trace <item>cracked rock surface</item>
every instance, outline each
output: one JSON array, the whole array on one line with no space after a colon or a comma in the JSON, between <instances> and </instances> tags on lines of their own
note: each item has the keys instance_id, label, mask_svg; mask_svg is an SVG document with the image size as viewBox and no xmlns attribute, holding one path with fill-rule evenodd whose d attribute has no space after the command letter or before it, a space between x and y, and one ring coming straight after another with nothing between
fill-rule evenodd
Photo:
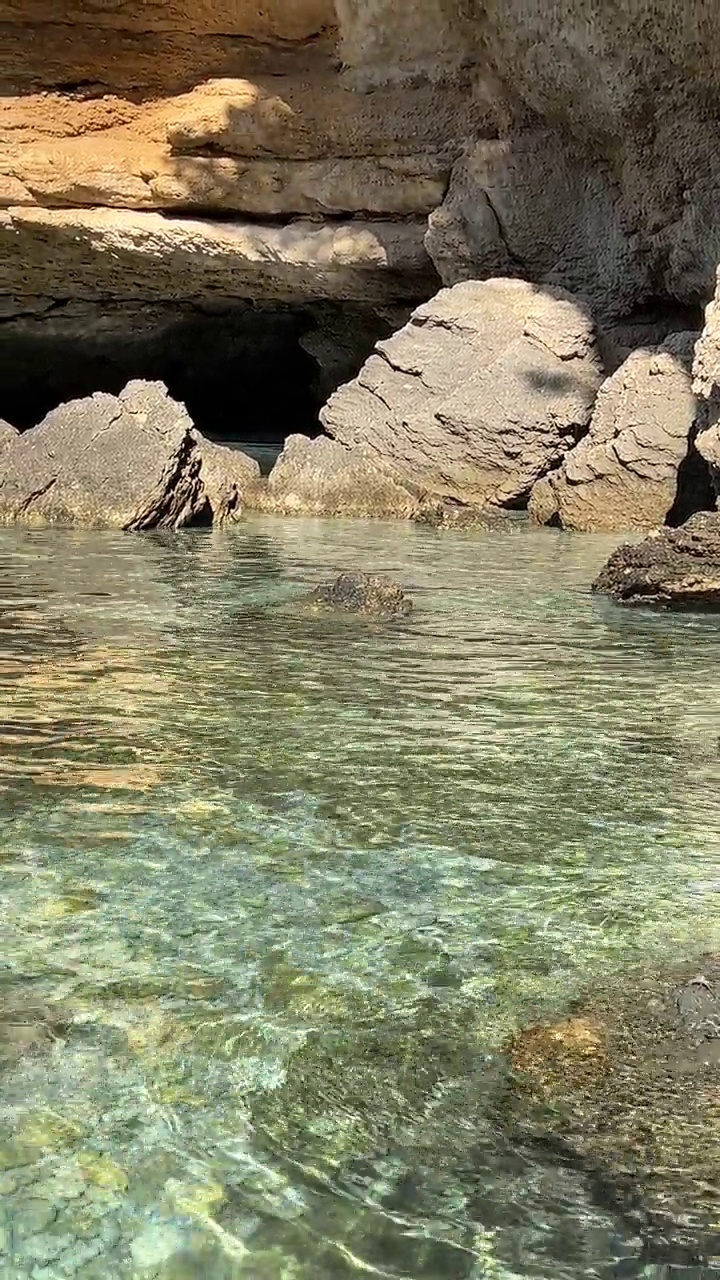
<instances>
[{"instance_id":1,"label":"cracked rock surface","mask_svg":"<svg viewBox=\"0 0 720 1280\"><path fill-rule=\"evenodd\" d=\"M0 522L38 525L55 524L140 530L155 528L176 529L190 524L220 522L241 512L243 489L256 482L260 470L255 462L242 453L219 446L205 439L194 427L184 407L171 399L162 383L130 382L119 396L101 393L57 407L36 427L19 436L3 449L3 465L0 474Z\"/></svg>"},{"instance_id":2,"label":"cracked rock surface","mask_svg":"<svg viewBox=\"0 0 720 1280\"><path fill-rule=\"evenodd\" d=\"M540 289L515 279L466 282L444 290L414 312L408 324L388 340L380 341L356 379L335 392L320 416L327 431L339 442L378 460L400 482L427 498L459 501L472 506L520 506L538 479L557 466L587 428L602 378L593 322L581 303L559 289Z\"/></svg>"},{"instance_id":3,"label":"cracked rock surface","mask_svg":"<svg viewBox=\"0 0 720 1280\"><path fill-rule=\"evenodd\" d=\"M560 467L533 487L529 510L540 523L557 523L567 529L612 531L627 529L649 529L664 523L677 500L686 500L678 491L686 473L680 469L690 450L698 405L692 390L691 370L696 333L672 334L660 348L636 350L601 387L588 434L565 457ZM691 510L704 476L694 471L688 478L694 493L686 495ZM699 495L697 506L702 506L704 493Z\"/></svg>"}]
</instances>

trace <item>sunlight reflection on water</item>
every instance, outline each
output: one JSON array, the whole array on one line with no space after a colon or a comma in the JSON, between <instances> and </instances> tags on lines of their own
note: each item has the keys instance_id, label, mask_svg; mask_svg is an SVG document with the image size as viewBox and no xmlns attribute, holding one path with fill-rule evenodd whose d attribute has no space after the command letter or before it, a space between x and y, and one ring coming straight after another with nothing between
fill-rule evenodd
<instances>
[{"instance_id":1,"label":"sunlight reflection on water","mask_svg":"<svg viewBox=\"0 0 720 1280\"><path fill-rule=\"evenodd\" d=\"M0 896L4 924L0 987L51 1009L58 1024L33 1051L0 1055L0 1276L179 1277L328 1280L365 1274L424 1280L666 1276L642 1260L640 1243L593 1203L578 1174L515 1151L497 1134L485 1104L496 1050L519 1021L560 1007L591 981L639 958L691 952L717 939L720 869L717 620L624 612L589 597L587 586L614 543L607 539L526 530L441 534L398 525L254 520L230 533L172 537L0 531ZM396 574L416 598L415 616L394 626L310 614L291 603L310 585L349 566Z\"/></svg>"}]
</instances>

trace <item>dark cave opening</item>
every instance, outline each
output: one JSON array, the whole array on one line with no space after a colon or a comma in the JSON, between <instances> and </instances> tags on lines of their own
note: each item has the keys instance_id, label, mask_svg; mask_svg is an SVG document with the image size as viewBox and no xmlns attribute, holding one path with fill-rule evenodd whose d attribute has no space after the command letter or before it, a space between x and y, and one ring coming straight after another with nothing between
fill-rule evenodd
<instances>
[{"instance_id":1,"label":"dark cave opening","mask_svg":"<svg viewBox=\"0 0 720 1280\"><path fill-rule=\"evenodd\" d=\"M207 436L222 443L248 446L267 470L290 433L313 436L322 432L318 412L332 389L358 372L377 338L389 333L395 320L369 308L322 303L301 308L260 306L242 302L192 306L69 302L21 307L0 321L0 418L23 431L33 426L59 404L100 391L117 394L131 379L162 380L173 397L185 404L195 425Z\"/></svg>"}]
</instances>

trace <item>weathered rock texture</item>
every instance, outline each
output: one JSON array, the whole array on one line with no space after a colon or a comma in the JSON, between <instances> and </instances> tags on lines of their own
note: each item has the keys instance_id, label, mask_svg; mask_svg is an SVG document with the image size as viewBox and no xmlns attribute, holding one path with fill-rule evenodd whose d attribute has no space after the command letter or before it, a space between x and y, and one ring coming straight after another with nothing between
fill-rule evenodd
<instances>
[{"instance_id":1,"label":"weathered rock texture","mask_svg":"<svg viewBox=\"0 0 720 1280\"><path fill-rule=\"evenodd\" d=\"M679 501L693 510L693 494L679 495L677 490L683 479L682 462L688 458L698 405L692 390L691 370L696 333L673 334L661 348L636 350L601 387L588 434L566 455L559 469L537 483L531 495L530 511L538 521L578 530L648 529L662 524ZM705 490L697 495L697 505L703 506Z\"/></svg>"},{"instance_id":2,"label":"weathered rock texture","mask_svg":"<svg viewBox=\"0 0 720 1280\"><path fill-rule=\"evenodd\" d=\"M716 141L720 102L717 12L710 0L629 0L623 7L590 5L588 0L407 0L273 0L260 6L250 0L138 0L6 0L0 29L0 202L14 210L63 206L66 230L77 217L80 239L74 265L83 274L95 260L101 282L103 253L158 234L152 211L168 214L168 240L157 242L160 258L174 251L177 216L190 212L205 221L212 240L217 215L288 220L301 216L409 219L419 243L430 212L428 248L447 284L471 276L516 275L570 289L590 299L601 315L625 315L651 299L707 300L720 250L720 169ZM14 213L2 230L16 269L6 269L6 287L40 292L38 225ZM131 226L119 219L115 244L90 236L80 211L88 206L136 211ZM426 290L427 258L403 268L403 297L417 300ZM54 221L41 222L46 266L66 239ZM242 272L243 244L235 289L263 288ZM361 282L352 275L342 290L356 290ZM273 242L268 254L282 260L282 247ZM352 241L344 265L359 251Z\"/></svg>"},{"instance_id":3,"label":"weathered rock texture","mask_svg":"<svg viewBox=\"0 0 720 1280\"><path fill-rule=\"evenodd\" d=\"M0 420L0 452L16 439L19 433L17 429L3 420Z\"/></svg>"},{"instance_id":4,"label":"weathered rock texture","mask_svg":"<svg viewBox=\"0 0 720 1280\"><path fill-rule=\"evenodd\" d=\"M419 501L361 449L350 449L326 437L311 439L301 435L292 435L287 439L282 453L275 464L265 485L255 487L248 497L248 505L258 510L281 514L386 518L411 516L419 509Z\"/></svg>"},{"instance_id":5,"label":"weathered rock texture","mask_svg":"<svg viewBox=\"0 0 720 1280\"><path fill-rule=\"evenodd\" d=\"M593 591L609 595L621 603L657 605L681 609L720 609L720 513L701 512L693 516L680 528L663 530L634 545L623 545L615 551L593 584Z\"/></svg>"},{"instance_id":6,"label":"weathered rock texture","mask_svg":"<svg viewBox=\"0 0 720 1280\"><path fill-rule=\"evenodd\" d=\"M413 604L396 582L386 576L369 574L359 571L341 574L334 582L318 586L312 594L313 604L352 613L358 613L385 618L395 618L406 617L412 612Z\"/></svg>"},{"instance_id":7,"label":"weathered rock texture","mask_svg":"<svg viewBox=\"0 0 720 1280\"><path fill-rule=\"evenodd\" d=\"M587 428L602 377L592 321L585 309L561 291L540 289L516 280L494 280L482 283L470 282L445 290L415 311L408 325L388 340L379 342L356 380L338 390L320 415L327 431L346 446L364 451L393 473L398 481L427 498L454 499L472 505L520 506L535 483L558 464Z\"/></svg>"},{"instance_id":8,"label":"weathered rock texture","mask_svg":"<svg viewBox=\"0 0 720 1280\"><path fill-rule=\"evenodd\" d=\"M456 64L439 91L426 75L401 88L388 85L367 94L340 71L338 20L332 0L276 0L260 7L248 0L204 0L202 4L81 0L68 7L55 0L12 1L0 27L0 206L9 212L0 222L0 289L10 293L113 298L203 297L222 289L228 297L383 299L416 301L431 292L438 280L423 244L427 215L443 198L453 164L468 138L485 129L487 106L474 91L472 71Z\"/></svg>"},{"instance_id":9,"label":"weathered rock texture","mask_svg":"<svg viewBox=\"0 0 720 1280\"><path fill-rule=\"evenodd\" d=\"M184 407L171 400L162 384L133 382L117 397L102 393L61 406L3 450L0 472L0 521L5 523L50 524L111 527L123 529L178 528L192 524L219 522L240 514L243 490L258 481L258 465L243 454L211 443L196 432Z\"/></svg>"}]
</instances>

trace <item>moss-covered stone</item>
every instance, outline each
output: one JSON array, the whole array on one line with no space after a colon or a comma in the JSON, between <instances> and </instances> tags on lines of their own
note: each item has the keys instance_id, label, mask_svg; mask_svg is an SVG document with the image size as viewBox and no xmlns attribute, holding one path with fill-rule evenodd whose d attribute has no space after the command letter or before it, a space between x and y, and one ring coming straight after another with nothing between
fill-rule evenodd
<instances>
[{"instance_id":1,"label":"moss-covered stone","mask_svg":"<svg viewBox=\"0 0 720 1280\"><path fill-rule=\"evenodd\" d=\"M510 1074L501 1099L501 1115L514 1140L530 1140L570 1156L587 1170L603 1194L631 1217L651 1239L669 1240L683 1262L700 1261L720 1250L720 957L704 957L701 972L687 964L664 972L631 972L614 986L589 997L562 1022L529 1028L515 1036L508 1047Z\"/></svg>"}]
</instances>

